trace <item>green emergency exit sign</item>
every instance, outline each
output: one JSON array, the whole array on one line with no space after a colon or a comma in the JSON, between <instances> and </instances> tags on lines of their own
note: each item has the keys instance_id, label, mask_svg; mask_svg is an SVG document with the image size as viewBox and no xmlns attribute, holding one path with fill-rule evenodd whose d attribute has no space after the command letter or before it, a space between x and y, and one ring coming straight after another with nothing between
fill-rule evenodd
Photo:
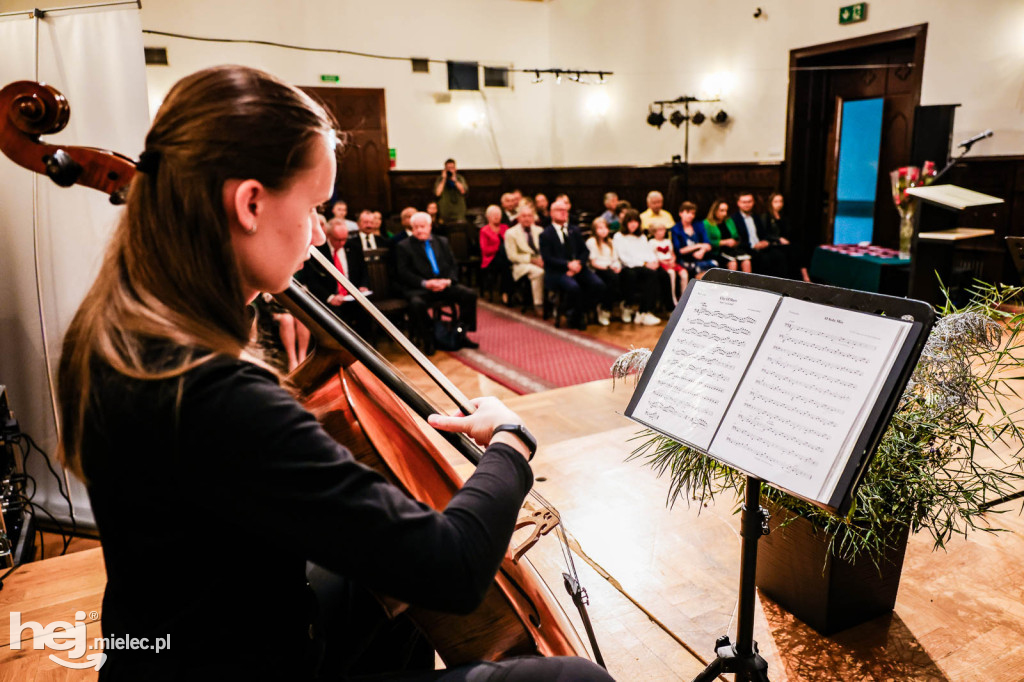
<instances>
[{"instance_id":1,"label":"green emergency exit sign","mask_svg":"<svg viewBox=\"0 0 1024 682\"><path fill-rule=\"evenodd\" d=\"M839 24L842 25L860 22L866 20L867 8L867 2L862 2L848 6L841 7L839 11Z\"/></svg>"},{"instance_id":2,"label":"green emergency exit sign","mask_svg":"<svg viewBox=\"0 0 1024 682\"><path fill-rule=\"evenodd\" d=\"M320 78L322 82L337 83L340 81L340 76L335 74L321 74Z\"/></svg>"}]
</instances>

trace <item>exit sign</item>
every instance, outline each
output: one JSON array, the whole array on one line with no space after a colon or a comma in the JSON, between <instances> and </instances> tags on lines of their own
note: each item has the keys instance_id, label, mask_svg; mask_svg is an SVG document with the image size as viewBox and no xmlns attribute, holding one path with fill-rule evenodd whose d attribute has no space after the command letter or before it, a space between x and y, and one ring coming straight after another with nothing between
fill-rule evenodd
<instances>
[{"instance_id":1,"label":"exit sign","mask_svg":"<svg viewBox=\"0 0 1024 682\"><path fill-rule=\"evenodd\" d=\"M839 11L839 24L842 25L860 22L866 20L867 6L866 1L852 5L843 7Z\"/></svg>"},{"instance_id":2,"label":"exit sign","mask_svg":"<svg viewBox=\"0 0 1024 682\"><path fill-rule=\"evenodd\" d=\"M337 83L340 81L340 76L333 74L321 74L320 78L322 82Z\"/></svg>"}]
</instances>

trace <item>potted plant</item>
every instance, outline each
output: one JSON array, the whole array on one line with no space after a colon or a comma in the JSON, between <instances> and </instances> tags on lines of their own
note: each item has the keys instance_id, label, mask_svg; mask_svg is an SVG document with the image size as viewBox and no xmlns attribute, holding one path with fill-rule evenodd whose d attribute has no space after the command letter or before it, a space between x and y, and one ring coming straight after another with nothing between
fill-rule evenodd
<instances>
[{"instance_id":1,"label":"potted plant","mask_svg":"<svg viewBox=\"0 0 1024 682\"><path fill-rule=\"evenodd\" d=\"M773 514L772 533L761 541L758 556L758 586L796 616L826 634L893 610L907 536L922 531L930 533L938 549L953 537L977 530L994 532L1000 529L981 518L991 502L1012 493L1022 477L1022 429L1013 421L1020 408L1006 409L1007 398L1018 398L1012 383L1021 377L1018 336L1024 329L1024 313L1005 312L1004 303L1024 293L1024 289L977 284L967 305L959 309L947 301L929 337L920 360L858 490L851 511L842 518L766 485L762 497ZM745 476L696 450L648 429L634 437L641 442L631 455L669 478L668 505L684 499L705 503L726 492L742 501ZM612 368L613 377L622 378L642 370L651 352L641 348L622 355ZM992 446L1009 447L1011 454L990 452ZM856 589L844 583L858 579L865 585Z\"/></svg>"}]
</instances>

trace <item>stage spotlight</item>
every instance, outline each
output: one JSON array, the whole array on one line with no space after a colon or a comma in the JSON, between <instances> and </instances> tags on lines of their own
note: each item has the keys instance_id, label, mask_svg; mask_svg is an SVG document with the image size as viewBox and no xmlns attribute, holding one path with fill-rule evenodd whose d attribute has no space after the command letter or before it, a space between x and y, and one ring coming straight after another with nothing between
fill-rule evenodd
<instances>
[{"instance_id":1,"label":"stage spotlight","mask_svg":"<svg viewBox=\"0 0 1024 682\"><path fill-rule=\"evenodd\" d=\"M535 70L535 77L532 82L536 84L536 83L540 83L544 80L543 79L540 74L539 70Z\"/></svg>"},{"instance_id":2,"label":"stage spotlight","mask_svg":"<svg viewBox=\"0 0 1024 682\"><path fill-rule=\"evenodd\" d=\"M691 116L691 122L695 125L700 125L706 120L706 116L701 112L699 111Z\"/></svg>"},{"instance_id":3,"label":"stage spotlight","mask_svg":"<svg viewBox=\"0 0 1024 682\"><path fill-rule=\"evenodd\" d=\"M562 75L560 71L556 71L556 77L555 81L557 85L560 85L562 81Z\"/></svg>"},{"instance_id":4,"label":"stage spotlight","mask_svg":"<svg viewBox=\"0 0 1024 682\"><path fill-rule=\"evenodd\" d=\"M651 109L647 119L647 123L652 126L659 128L665 123L666 119L661 108L656 112Z\"/></svg>"},{"instance_id":5,"label":"stage spotlight","mask_svg":"<svg viewBox=\"0 0 1024 682\"><path fill-rule=\"evenodd\" d=\"M681 126L688 118L679 110L675 110L669 118L669 122L677 128Z\"/></svg>"},{"instance_id":6,"label":"stage spotlight","mask_svg":"<svg viewBox=\"0 0 1024 682\"><path fill-rule=\"evenodd\" d=\"M723 124L727 121L729 117L727 113L723 110L719 110L711 119L713 123L719 124Z\"/></svg>"}]
</instances>

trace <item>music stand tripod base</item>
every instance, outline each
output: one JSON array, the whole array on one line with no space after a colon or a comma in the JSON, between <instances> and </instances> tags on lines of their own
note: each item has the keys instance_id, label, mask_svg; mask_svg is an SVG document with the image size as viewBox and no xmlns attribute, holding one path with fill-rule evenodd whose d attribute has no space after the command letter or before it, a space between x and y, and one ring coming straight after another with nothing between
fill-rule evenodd
<instances>
[{"instance_id":1,"label":"music stand tripod base","mask_svg":"<svg viewBox=\"0 0 1024 682\"><path fill-rule=\"evenodd\" d=\"M757 645L753 638L753 627L756 590L755 582L757 554L757 544L761 536L768 533L768 513L760 504L761 480L748 475L745 490L745 502L742 508L741 521L741 565L737 627L737 642L732 644L728 635L720 636L715 644L716 658L692 682L710 682L723 673L734 673L736 682L768 682L767 662L759 655Z\"/></svg>"}]
</instances>

